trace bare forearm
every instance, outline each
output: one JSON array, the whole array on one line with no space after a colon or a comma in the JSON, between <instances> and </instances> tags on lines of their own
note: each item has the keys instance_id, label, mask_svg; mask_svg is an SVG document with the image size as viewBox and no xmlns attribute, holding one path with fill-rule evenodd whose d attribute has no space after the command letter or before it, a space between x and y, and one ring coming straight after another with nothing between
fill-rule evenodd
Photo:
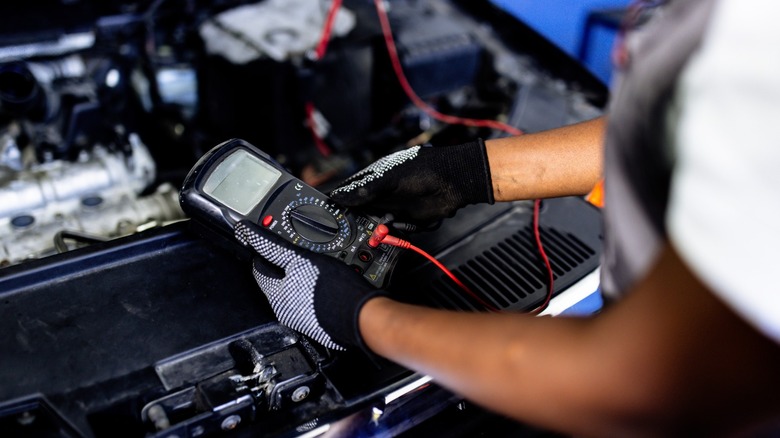
<instances>
[{"instance_id":1,"label":"bare forearm","mask_svg":"<svg viewBox=\"0 0 780 438\"><path fill-rule=\"evenodd\" d=\"M603 133L606 120L602 117L590 121L542 132L515 137L488 140L486 144L492 177L495 200L500 201L541 198L587 194L601 178L603 154Z\"/></svg>"},{"instance_id":2,"label":"bare forearm","mask_svg":"<svg viewBox=\"0 0 780 438\"><path fill-rule=\"evenodd\" d=\"M514 314L473 314L449 312L408 305L385 298L370 299L361 310L359 323L364 342L375 352L419 372L432 376L436 382L482 405L522 421L576 435L615 436L651 436L696 435L711 436L715 433L730 433L780 415L780 399L775 390L780 383L776 370L780 367L780 351L774 343L757 332L725 307L690 272L668 246L659 257L659 262L627 298L599 316L588 319L540 318Z\"/></svg>"},{"instance_id":3,"label":"bare forearm","mask_svg":"<svg viewBox=\"0 0 780 438\"><path fill-rule=\"evenodd\" d=\"M560 420L558 411L550 407L572 405L564 399L570 399L582 379L579 373L588 367L581 359L589 356L585 350L588 320L534 318L526 315L457 313L402 304L386 298L369 300L361 311L360 326L365 342L375 352L412 369L433 376L438 383L482 405L515 418L553 427ZM570 367L575 358L582 364L582 368Z\"/></svg>"}]
</instances>

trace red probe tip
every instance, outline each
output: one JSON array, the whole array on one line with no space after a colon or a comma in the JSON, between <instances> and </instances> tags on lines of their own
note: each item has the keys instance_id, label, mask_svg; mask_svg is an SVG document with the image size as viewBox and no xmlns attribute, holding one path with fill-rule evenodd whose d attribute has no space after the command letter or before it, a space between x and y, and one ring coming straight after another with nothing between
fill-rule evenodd
<instances>
[{"instance_id":1,"label":"red probe tip","mask_svg":"<svg viewBox=\"0 0 780 438\"><path fill-rule=\"evenodd\" d=\"M375 229L372 234L368 241L368 246L374 248L378 247L389 233L389 228L383 224L379 224Z\"/></svg>"}]
</instances>

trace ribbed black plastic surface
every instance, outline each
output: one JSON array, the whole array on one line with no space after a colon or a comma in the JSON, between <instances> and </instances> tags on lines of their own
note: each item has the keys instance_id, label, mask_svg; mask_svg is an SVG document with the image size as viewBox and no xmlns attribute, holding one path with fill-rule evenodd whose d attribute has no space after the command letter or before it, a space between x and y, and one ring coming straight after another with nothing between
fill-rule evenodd
<instances>
[{"instance_id":1,"label":"ribbed black plastic surface","mask_svg":"<svg viewBox=\"0 0 780 438\"><path fill-rule=\"evenodd\" d=\"M515 310L529 310L543 301L548 291L548 273L538 250L532 227L531 203L519 203L507 207L493 220L483 224L461 225L463 240L449 244L432 244L423 239L420 246L429 246L439 253L439 259L462 281L483 300L500 309ZM556 293L568 287L598 266L600 254L600 212L580 199L566 198L544 201L540 217L540 233L543 246L553 269L554 289ZM399 289L421 291L419 300L446 309L469 311L484 309L477 301L463 292L455 283L429 263L412 273L410 281L403 281ZM474 214L460 218L456 216L453 220L470 221Z\"/></svg>"},{"instance_id":2,"label":"ribbed black plastic surface","mask_svg":"<svg viewBox=\"0 0 780 438\"><path fill-rule=\"evenodd\" d=\"M483 299L499 308L507 308L529 299L541 288L547 286L548 276L546 269L540 260L531 228L525 227L518 232L454 269L453 273ZM596 254L596 250L588 246L571 233L563 233L553 228L541 228L542 239L545 244L545 251L550 260L553 270L554 280L566 275L587 262ZM464 295L457 285L445 276L441 276L431 284L434 292L429 297L442 308L465 310L478 310L482 307L473 299Z\"/></svg>"}]
</instances>

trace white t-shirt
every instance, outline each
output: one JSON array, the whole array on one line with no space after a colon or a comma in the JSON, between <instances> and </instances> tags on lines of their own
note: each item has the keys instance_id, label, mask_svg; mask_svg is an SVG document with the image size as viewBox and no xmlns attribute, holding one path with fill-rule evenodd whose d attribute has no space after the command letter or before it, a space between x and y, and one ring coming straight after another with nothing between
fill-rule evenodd
<instances>
[{"instance_id":1,"label":"white t-shirt","mask_svg":"<svg viewBox=\"0 0 780 438\"><path fill-rule=\"evenodd\" d=\"M674 166L669 194L666 225L670 240L694 273L735 311L765 334L780 342L780 197L780 3L775 0L720 0L716 4L699 49L688 62L680 78L672 110L678 117L669 130Z\"/></svg>"}]
</instances>

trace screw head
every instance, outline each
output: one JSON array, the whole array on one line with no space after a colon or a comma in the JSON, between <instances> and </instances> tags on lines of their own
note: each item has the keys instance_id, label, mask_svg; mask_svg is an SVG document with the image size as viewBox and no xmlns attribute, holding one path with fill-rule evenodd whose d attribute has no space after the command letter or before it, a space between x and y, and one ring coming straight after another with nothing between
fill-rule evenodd
<instances>
[{"instance_id":1,"label":"screw head","mask_svg":"<svg viewBox=\"0 0 780 438\"><path fill-rule=\"evenodd\" d=\"M223 420L221 424L222 430L232 430L236 428L241 421L241 417L238 415L230 415Z\"/></svg>"},{"instance_id":2,"label":"screw head","mask_svg":"<svg viewBox=\"0 0 780 438\"><path fill-rule=\"evenodd\" d=\"M297 388L293 391L293 392L291 396L292 401L295 402L299 402L307 398L310 393L310 388L307 386L302 386Z\"/></svg>"}]
</instances>

